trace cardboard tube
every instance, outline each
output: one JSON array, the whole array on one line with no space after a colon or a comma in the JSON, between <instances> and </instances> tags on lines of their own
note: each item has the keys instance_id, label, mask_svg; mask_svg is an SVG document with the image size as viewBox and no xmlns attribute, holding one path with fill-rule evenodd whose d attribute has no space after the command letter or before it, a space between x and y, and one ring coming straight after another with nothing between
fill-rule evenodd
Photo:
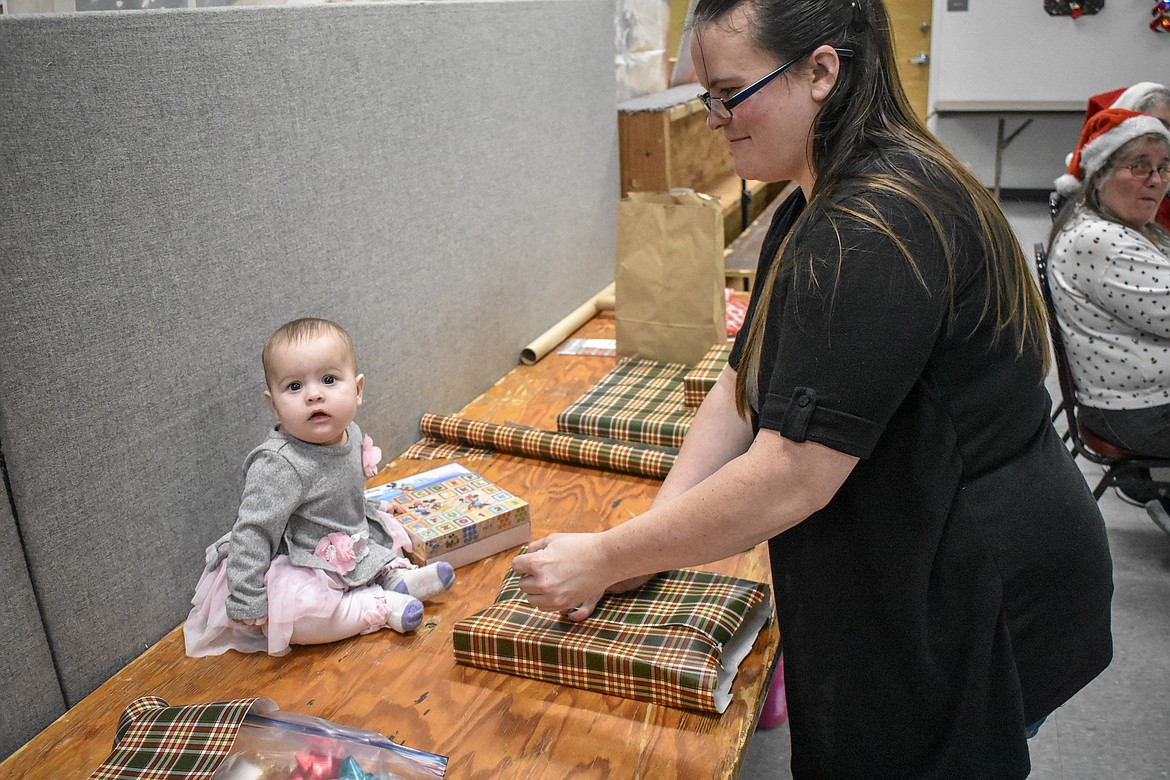
<instances>
[{"instance_id":1,"label":"cardboard tube","mask_svg":"<svg viewBox=\"0 0 1170 780\"><path fill-rule=\"evenodd\" d=\"M598 304L599 299L613 299L616 284L612 283L606 287L528 345L520 352L520 362L525 365L533 365L541 359L570 335L596 315L600 308Z\"/></svg>"}]
</instances>

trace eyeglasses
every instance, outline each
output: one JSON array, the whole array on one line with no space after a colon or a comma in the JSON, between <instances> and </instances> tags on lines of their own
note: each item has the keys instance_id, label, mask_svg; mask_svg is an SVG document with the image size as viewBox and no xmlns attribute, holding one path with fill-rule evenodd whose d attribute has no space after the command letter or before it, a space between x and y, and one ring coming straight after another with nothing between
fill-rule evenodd
<instances>
[{"instance_id":1,"label":"eyeglasses","mask_svg":"<svg viewBox=\"0 0 1170 780\"><path fill-rule=\"evenodd\" d=\"M757 92L773 80L796 64L810 56L815 49L785 63L775 70L729 98L712 97L709 91L698 95L699 99L711 114L722 120L729 120L732 116L732 109ZM850 49L833 47L840 57L851 57L854 52Z\"/></svg>"},{"instance_id":2,"label":"eyeglasses","mask_svg":"<svg viewBox=\"0 0 1170 780\"><path fill-rule=\"evenodd\" d=\"M1119 166L1126 169L1137 179L1143 180L1147 179L1152 172L1156 171L1160 179L1164 181L1170 179L1170 164L1165 163L1155 166L1146 161L1138 161L1127 165Z\"/></svg>"}]
</instances>

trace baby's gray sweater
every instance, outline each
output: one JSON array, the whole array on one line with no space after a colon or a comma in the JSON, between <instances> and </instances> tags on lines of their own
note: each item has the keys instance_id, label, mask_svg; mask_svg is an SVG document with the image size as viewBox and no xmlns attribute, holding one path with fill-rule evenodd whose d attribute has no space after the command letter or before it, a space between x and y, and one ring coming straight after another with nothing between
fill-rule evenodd
<instances>
[{"instance_id":1,"label":"baby's gray sweater","mask_svg":"<svg viewBox=\"0 0 1170 780\"><path fill-rule=\"evenodd\" d=\"M367 520L375 515L363 495L365 480L361 460L361 431L354 422L347 427L348 441L338 448L309 444L275 429L264 442L250 453L245 462L246 480L238 516L227 543L228 616L236 620L261 618L269 612L264 578L273 557L286 552L292 564L335 572L351 588L369 583L387 564L396 559L391 542L378 523ZM369 541L352 571L342 575L313 552L321 539L333 532L368 535Z\"/></svg>"}]
</instances>

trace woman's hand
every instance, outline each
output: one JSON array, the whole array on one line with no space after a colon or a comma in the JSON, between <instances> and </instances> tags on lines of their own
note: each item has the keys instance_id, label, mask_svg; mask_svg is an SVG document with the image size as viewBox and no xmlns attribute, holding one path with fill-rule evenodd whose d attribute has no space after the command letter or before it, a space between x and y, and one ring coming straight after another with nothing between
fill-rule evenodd
<instances>
[{"instance_id":1,"label":"woman's hand","mask_svg":"<svg viewBox=\"0 0 1170 780\"><path fill-rule=\"evenodd\" d=\"M609 584L605 562L598 553L597 534L554 534L529 544L527 552L514 558L512 568L521 575L519 585L532 605L545 610L560 612L573 621L578 622L588 618Z\"/></svg>"},{"instance_id":2,"label":"woman's hand","mask_svg":"<svg viewBox=\"0 0 1170 780\"><path fill-rule=\"evenodd\" d=\"M606 588L605 594L617 594L624 593L635 590L641 587L656 575L652 574L635 577L615 583Z\"/></svg>"},{"instance_id":3,"label":"woman's hand","mask_svg":"<svg viewBox=\"0 0 1170 780\"><path fill-rule=\"evenodd\" d=\"M250 626L264 626L267 622L267 616L253 619L242 619L238 621L239 623Z\"/></svg>"}]
</instances>

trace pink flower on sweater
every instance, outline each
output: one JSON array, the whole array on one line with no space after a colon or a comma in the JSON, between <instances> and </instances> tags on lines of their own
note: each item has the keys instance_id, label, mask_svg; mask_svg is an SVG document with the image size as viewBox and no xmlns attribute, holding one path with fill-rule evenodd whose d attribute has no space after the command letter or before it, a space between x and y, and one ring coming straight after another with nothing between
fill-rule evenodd
<instances>
[{"instance_id":1,"label":"pink flower on sweater","mask_svg":"<svg viewBox=\"0 0 1170 780\"><path fill-rule=\"evenodd\" d=\"M361 451L362 465L365 476L370 477L374 476L378 470L378 466L382 458L382 452L380 448L374 445L371 437L367 433L363 437Z\"/></svg>"},{"instance_id":2,"label":"pink flower on sweater","mask_svg":"<svg viewBox=\"0 0 1170 780\"><path fill-rule=\"evenodd\" d=\"M357 558L353 540L350 536L342 532L334 532L321 539L314 551L314 554L329 563L342 575L349 573L355 567Z\"/></svg>"}]
</instances>

